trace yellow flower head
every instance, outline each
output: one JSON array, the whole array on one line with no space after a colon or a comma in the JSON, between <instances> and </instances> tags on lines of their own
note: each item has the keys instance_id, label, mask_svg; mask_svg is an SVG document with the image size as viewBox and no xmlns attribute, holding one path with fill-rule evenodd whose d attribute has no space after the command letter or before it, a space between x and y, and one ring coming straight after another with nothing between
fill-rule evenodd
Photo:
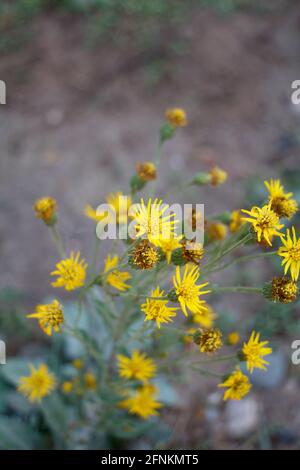
<instances>
[{"instance_id":1,"label":"yellow flower head","mask_svg":"<svg viewBox=\"0 0 300 470\"><path fill-rule=\"evenodd\" d=\"M285 193L284 188L279 179L276 180L272 179L269 182L267 181L264 182L269 192L269 202L271 205L271 209L280 217L286 217L290 219L298 210L298 205L296 200L292 199L293 192Z\"/></svg>"},{"instance_id":2,"label":"yellow flower head","mask_svg":"<svg viewBox=\"0 0 300 470\"><path fill-rule=\"evenodd\" d=\"M297 299L298 289L297 283L293 281L287 277L274 277L271 283L267 283L263 289L264 296L268 299L274 302L279 302L287 304L293 302Z\"/></svg>"},{"instance_id":3,"label":"yellow flower head","mask_svg":"<svg viewBox=\"0 0 300 470\"><path fill-rule=\"evenodd\" d=\"M72 392L73 388L73 382L69 381L64 381L62 385L62 389L63 393L68 394Z\"/></svg>"},{"instance_id":4,"label":"yellow flower head","mask_svg":"<svg viewBox=\"0 0 300 470\"><path fill-rule=\"evenodd\" d=\"M240 336L238 332L236 331L232 331L234 332L230 332L227 336L227 344L234 346L238 344L240 340Z\"/></svg>"},{"instance_id":5,"label":"yellow flower head","mask_svg":"<svg viewBox=\"0 0 300 470\"><path fill-rule=\"evenodd\" d=\"M168 239L163 239L159 240L159 245L162 251L166 257L167 263L170 264L172 256L173 251L177 249L182 247L180 241L182 237L183 236L178 237L174 236Z\"/></svg>"},{"instance_id":6,"label":"yellow flower head","mask_svg":"<svg viewBox=\"0 0 300 470\"><path fill-rule=\"evenodd\" d=\"M146 206L142 198L141 202L132 206L130 214L135 223L135 238L141 238L139 237L147 238L154 246L159 246L162 239L169 239L174 237L174 229L178 221L174 219L174 214L163 215L169 208L168 204L164 204L162 200L155 199L154 201L150 198Z\"/></svg>"},{"instance_id":7,"label":"yellow flower head","mask_svg":"<svg viewBox=\"0 0 300 470\"><path fill-rule=\"evenodd\" d=\"M56 270L50 273L54 276L57 276L57 280L52 283L52 287L64 287L65 290L70 291L74 290L83 286L85 281L87 264L86 264L84 259L80 259L80 252L74 253L72 251L70 257L62 260L56 264Z\"/></svg>"},{"instance_id":8,"label":"yellow flower head","mask_svg":"<svg viewBox=\"0 0 300 470\"><path fill-rule=\"evenodd\" d=\"M241 210L235 210L231 212L230 222L229 227L231 232L233 233L237 232L239 228L243 225L244 221L243 222L242 217Z\"/></svg>"},{"instance_id":9,"label":"yellow flower head","mask_svg":"<svg viewBox=\"0 0 300 470\"><path fill-rule=\"evenodd\" d=\"M145 303L141 305L141 309L145 314L145 321L149 320L149 321L153 320L157 322L157 326L159 329L162 323L167 323L172 322L172 318L176 316L176 311L179 309L175 307L170 307L166 304L168 304L168 300L161 300L157 299L147 298ZM151 292L151 297L165 297L165 292L158 287Z\"/></svg>"},{"instance_id":10,"label":"yellow flower head","mask_svg":"<svg viewBox=\"0 0 300 470\"><path fill-rule=\"evenodd\" d=\"M111 205L114 210L116 214L116 219L119 224L126 223L127 223L128 210L132 203L132 201L131 197L122 195L122 192L117 192L115 193L110 193L106 198L106 202Z\"/></svg>"},{"instance_id":11,"label":"yellow flower head","mask_svg":"<svg viewBox=\"0 0 300 470\"><path fill-rule=\"evenodd\" d=\"M72 363L75 368L78 369L82 369L84 366L84 364L82 360L80 359L74 359Z\"/></svg>"},{"instance_id":12,"label":"yellow flower head","mask_svg":"<svg viewBox=\"0 0 300 470\"><path fill-rule=\"evenodd\" d=\"M213 327L214 322L217 317L217 315L211 306L204 301L203 300L203 304L201 306L201 310L198 312L192 315L192 322L196 324L198 324L204 327L209 329Z\"/></svg>"},{"instance_id":13,"label":"yellow flower head","mask_svg":"<svg viewBox=\"0 0 300 470\"><path fill-rule=\"evenodd\" d=\"M261 242L264 238L271 247L272 245L272 236L281 236L280 230L285 226L279 223L279 218L277 214L271 209L271 204L269 203L261 208L257 207L252 207L251 211L245 210L244 209L241 211L251 216L241 219L252 224L252 229L256 234L258 242Z\"/></svg>"},{"instance_id":14,"label":"yellow flower head","mask_svg":"<svg viewBox=\"0 0 300 470\"><path fill-rule=\"evenodd\" d=\"M51 304L43 304L37 305L36 310L34 313L27 315L28 318L35 318L39 319L39 324L41 328L47 335L52 336L52 327L56 333L60 331L60 325L64 322L63 308L61 304L55 299Z\"/></svg>"},{"instance_id":15,"label":"yellow flower head","mask_svg":"<svg viewBox=\"0 0 300 470\"><path fill-rule=\"evenodd\" d=\"M227 388L227 390L225 391L223 399L226 401L227 399L238 400L242 399L246 395L248 394L252 386L247 376L241 372L240 368L236 368L235 372L232 372L230 376L225 379L223 383L219 384L218 387L223 388Z\"/></svg>"},{"instance_id":16,"label":"yellow flower head","mask_svg":"<svg viewBox=\"0 0 300 470\"><path fill-rule=\"evenodd\" d=\"M33 365L29 365L31 373L29 376L22 376L19 380L18 391L24 395L32 402L39 402L44 397L50 394L54 389L56 385L56 379L54 375L49 372L47 365L41 364L39 368L35 368Z\"/></svg>"},{"instance_id":17,"label":"yellow flower head","mask_svg":"<svg viewBox=\"0 0 300 470\"><path fill-rule=\"evenodd\" d=\"M120 377L127 379L133 379L138 380L145 383L150 379L155 376L156 372L156 366L153 360L147 357L145 353L141 353L137 350L134 350L131 357L127 357L121 354L117 356L118 362L119 373Z\"/></svg>"},{"instance_id":18,"label":"yellow flower head","mask_svg":"<svg viewBox=\"0 0 300 470\"><path fill-rule=\"evenodd\" d=\"M54 223L55 221L55 216L57 208L57 205L56 200L50 197L44 197L35 201L34 208L36 215L37 218L41 218L46 224L50 225Z\"/></svg>"},{"instance_id":19,"label":"yellow flower head","mask_svg":"<svg viewBox=\"0 0 300 470\"><path fill-rule=\"evenodd\" d=\"M270 341L264 341L260 342L260 334L252 331L250 338L247 343L244 343L242 351L242 358L246 361L247 365L247 369L252 373L254 368L258 368L261 369L266 370L265 366L269 364L262 356L268 355L272 353L272 349L266 346Z\"/></svg>"},{"instance_id":20,"label":"yellow flower head","mask_svg":"<svg viewBox=\"0 0 300 470\"><path fill-rule=\"evenodd\" d=\"M300 238L297 239L296 232L294 227L292 227L292 238L290 233L290 229L287 229L286 236L285 238L281 237L282 245L278 251L278 255L283 258L282 263L284 267L284 274L286 274L290 269L290 273L293 281L297 281L299 277L300 265Z\"/></svg>"},{"instance_id":21,"label":"yellow flower head","mask_svg":"<svg viewBox=\"0 0 300 470\"><path fill-rule=\"evenodd\" d=\"M206 329L197 331L194 336L194 342L199 346L200 352L207 353L211 353L215 352L223 346L222 339L222 334L220 330L216 328L212 328L210 329Z\"/></svg>"},{"instance_id":22,"label":"yellow flower head","mask_svg":"<svg viewBox=\"0 0 300 470\"><path fill-rule=\"evenodd\" d=\"M183 127L187 126L187 119L186 112L181 108L171 108L166 110L165 117L169 124L176 128L179 127Z\"/></svg>"},{"instance_id":23,"label":"yellow flower head","mask_svg":"<svg viewBox=\"0 0 300 470\"><path fill-rule=\"evenodd\" d=\"M217 186L222 184L226 181L228 176L226 171L222 169L217 166L214 166L210 171L209 173L210 177L210 182L212 186Z\"/></svg>"},{"instance_id":24,"label":"yellow flower head","mask_svg":"<svg viewBox=\"0 0 300 470\"><path fill-rule=\"evenodd\" d=\"M124 291L132 287L125 282L131 278L131 274L128 272L122 272L116 269L118 265L119 259L117 255L112 256L108 255L105 261L104 269L104 273L108 273L106 277L106 280L108 284L120 291Z\"/></svg>"},{"instance_id":25,"label":"yellow flower head","mask_svg":"<svg viewBox=\"0 0 300 470\"><path fill-rule=\"evenodd\" d=\"M221 241L225 239L227 235L227 226L224 224L220 222L209 222L206 226L206 228L207 234L210 240L217 241Z\"/></svg>"},{"instance_id":26,"label":"yellow flower head","mask_svg":"<svg viewBox=\"0 0 300 470\"><path fill-rule=\"evenodd\" d=\"M152 162L146 162L142 163L138 162L136 165L136 171L139 177L142 181L150 181L156 179L156 167L154 163Z\"/></svg>"},{"instance_id":27,"label":"yellow flower head","mask_svg":"<svg viewBox=\"0 0 300 470\"><path fill-rule=\"evenodd\" d=\"M150 270L154 268L160 259L160 255L157 248L149 243L148 240L142 240L137 243L135 243L132 249L129 253L129 258L128 263L135 269L146 270Z\"/></svg>"},{"instance_id":28,"label":"yellow flower head","mask_svg":"<svg viewBox=\"0 0 300 470\"><path fill-rule=\"evenodd\" d=\"M181 278L181 273L179 265L176 268L176 274L173 278L173 282L176 295L185 316L188 316L187 309L188 309L194 314L201 312L204 301L200 300L200 296L212 292L208 290L201 291L201 289L209 284L208 282L198 285L196 283L200 275L199 268L196 266L192 266L188 264L184 268L183 275Z\"/></svg>"},{"instance_id":29,"label":"yellow flower head","mask_svg":"<svg viewBox=\"0 0 300 470\"><path fill-rule=\"evenodd\" d=\"M88 372L84 374L84 382L86 389L91 391L95 391L97 386L97 381L95 376L92 372Z\"/></svg>"},{"instance_id":30,"label":"yellow flower head","mask_svg":"<svg viewBox=\"0 0 300 470\"><path fill-rule=\"evenodd\" d=\"M152 416L158 415L158 410L162 405L156 399L158 392L154 386L145 386L141 387L127 398L119 403L120 408L128 410L129 414L134 414L144 419L148 419Z\"/></svg>"}]
</instances>

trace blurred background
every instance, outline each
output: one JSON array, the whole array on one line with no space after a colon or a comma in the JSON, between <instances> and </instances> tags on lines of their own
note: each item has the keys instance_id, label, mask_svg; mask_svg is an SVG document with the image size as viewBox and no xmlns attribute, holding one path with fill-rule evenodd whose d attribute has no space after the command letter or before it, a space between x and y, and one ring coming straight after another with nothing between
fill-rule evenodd
<instances>
[{"instance_id":1,"label":"blurred background","mask_svg":"<svg viewBox=\"0 0 300 470\"><path fill-rule=\"evenodd\" d=\"M166 144L157 186L161 195L183 180L183 172L189 179L196 171L207 170L213 163L223 167L229 174L229 182L219 189L192 190L184 194L184 202L205 203L205 212L213 213L250 206L265 199L264 179L279 177L300 202L300 107L291 103L291 83L300 78L300 4L294 0L42 0L0 0L0 78L7 84L7 105L0 105L0 204L1 212L0 253L0 338L7 340L7 357L28 353L29 337L32 349L45 339L24 316L50 294L49 273L58 259L48 231L34 216L32 205L36 198L47 195L57 198L61 228L69 247L81 250L87 260L91 255L91 222L82 215L85 204L99 205L109 191L128 190L128 179L133 174L135 161L152 160L166 107L179 106L187 111L189 125ZM224 405L213 381L192 377L189 388L182 391L181 406L164 416L174 431L167 448L300 448L300 392L299 367L290 365L291 341L300 338L298 305L284 306L267 304L266 300L244 296L217 298L214 306L220 317L220 325L226 333L236 328L237 322L249 332L251 327L259 328L276 345L268 374L256 376L253 393L241 403ZM280 265L269 261L245 266L226 275L226 283L237 281L257 285L268 279Z\"/></svg>"}]
</instances>

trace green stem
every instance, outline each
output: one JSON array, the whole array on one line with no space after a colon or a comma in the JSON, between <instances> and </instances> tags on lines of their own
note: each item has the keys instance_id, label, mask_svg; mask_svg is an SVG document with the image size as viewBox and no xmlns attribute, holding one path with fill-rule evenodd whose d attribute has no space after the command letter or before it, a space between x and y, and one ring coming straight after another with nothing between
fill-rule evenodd
<instances>
[{"instance_id":1,"label":"green stem","mask_svg":"<svg viewBox=\"0 0 300 470\"><path fill-rule=\"evenodd\" d=\"M232 286L224 287L212 286L212 291L213 293L226 292L232 292L251 293L262 293L262 289L261 287L257 287L237 286Z\"/></svg>"},{"instance_id":2,"label":"green stem","mask_svg":"<svg viewBox=\"0 0 300 470\"><path fill-rule=\"evenodd\" d=\"M272 256L277 254L277 251L273 251L269 252L259 253L252 255L245 256L232 260L229 262L217 267L216 268L209 271L210 274L214 272L222 270L227 268L228 267L241 262L245 262L254 260L260 258Z\"/></svg>"},{"instance_id":3,"label":"green stem","mask_svg":"<svg viewBox=\"0 0 300 470\"><path fill-rule=\"evenodd\" d=\"M57 227L57 224L55 224L50 227L54 242L57 248L58 252L62 259L66 257L66 252L65 248L64 243L60 234Z\"/></svg>"},{"instance_id":4,"label":"green stem","mask_svg":"<svg viewBox=\"0 0 300 470\"><path fill-rule=\"evenodd\" d=\"M196 371L200 373L201 375L208 376L220 379L221 377L222 379L223 375L218 373L212 372L205 369L200 368L190 365L190 367L191 369Z\"/></svg>"},{"instance_id":5,"label":"green stem","mask_svg":"<svg viewBox=\"0 0 300 470\"><path fill-rule=\"evenodd\" d=\"M205 364L214 363L226 361L237 359L237 355L235 353L234 355L222 356L217 357L210 359L203 360L194 362L189 364L190 365Z\"/></svg>"}]
</instances>

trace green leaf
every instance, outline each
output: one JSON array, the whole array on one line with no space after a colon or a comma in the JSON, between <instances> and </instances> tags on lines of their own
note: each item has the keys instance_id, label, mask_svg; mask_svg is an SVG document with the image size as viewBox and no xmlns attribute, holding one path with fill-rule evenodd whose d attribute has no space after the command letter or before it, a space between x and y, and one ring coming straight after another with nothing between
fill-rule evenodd
<instances>
[{"instance_id":1,"label":"green leaf","mask_svg":"<svg viewBox=\"0 0 300 470\"><path fill-rule=\"evenodd\" d=\"M3 450L27 450L34 449L38 447L38 439L35 433L31 430L29 426L24 424L24 423L16 418L10 418L2 416L0 418L0 448Z\"/></svg>"}]
</instances>

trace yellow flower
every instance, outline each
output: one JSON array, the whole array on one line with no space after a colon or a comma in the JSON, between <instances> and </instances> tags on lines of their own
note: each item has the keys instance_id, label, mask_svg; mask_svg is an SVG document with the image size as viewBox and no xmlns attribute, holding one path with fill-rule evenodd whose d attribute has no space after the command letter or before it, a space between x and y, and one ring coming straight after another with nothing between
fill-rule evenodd
<instances>
[{"instance_id":1,"label":"yellow flower","mask_svg":"<svg viewBox=\"0 0 300 470\"><path fill-rule=\"evenodd\" d=\"M103 212L99 214L97 212L91 205L86 205L84 210L84 214L89 218L95 221L95 222L99 222L105 217L105 213Z\"/></svg>"},{"instance_id":2,"label":"yellow flower","mask_svg":"<svg viewBox=\"0 0 300 470\"><path fill-rule=\"evenodd\" d=\"M147 298L145 303L141 305L141 309L145 314L145 321L150 320L148 321L155 320L159 329L162 323L167 323L172 322L172 317L176 316L175 312L179 309L175 307L170 307L166 304L168 304L168 300L159 300L155 299ZM151 297L165 297L165 292L158 287L151 292Z\"/></svg>"},{"instance_id":3,"label":"yellow flower","mask_svg":"<svg viewBox=\"0 0 300 470\"><path fill-rule=\"evenodd\" d=\"M206 229L208 236L211 240L218 241L220 241L226 238L227 232L227 226L224 224L220 222L211 222L207 224Z\"/></svg>"},{"instance_id":4,"label":"yellow flower","mask_svg":"<svg viewBox=\"0 0 300 470\"><path fill-rule=\"evenodd\" d=\"M142 237L148 239L154 246L159 246L162 239L168 239L174 237L174 228L178 221L174 220L174 214L163 215L169 208L168 204L164 204L162 200L155 199L154 201L150 198L146 206L142 198L141 202L132 206L132 211L130 211L130 215L133 219L135 223L135 237L138 238Z\"/></svg>"},{"instance_id":5,"label":"yellow flower","mask_svg":"<svg viewBox=\"0 0 300 470\"><path fill-rule=\"evenodd\" d=\"M212 307L204 301L203 300L203 304L201 306L201 311L198 312L192 315L192 322L196 324L198 324L206 328L212 328L212 327L217 316Z\"/></svg>"},{"instance_id":6,"label":"yellow flower","mask_svg":"<svg viewBox=\"0 0 300 470\"><path fill-rule=\"evenodd\" d=\"M162 251L166 257L167 263L170 264L172 256L173 251L177 249L182 247L180 241L182 237L178 237L174 236L168 239L160 239L158 243Z\"/></svg>"},{"instance_id":7,"label":"yellow flower","mask_svg":"<svg viewBox=\"0 0 300 470\"><path fill-rule=\"evenodd\" d=\"M62 385L62 389L63 393L68 394L72 392L73 388L73 382L69 381L64 381Z\"/></svg>"},{"instance_id":8,"label":"yellow flower","mask_svg":"<svg viewBox=\"0 0 300 470\"><path fill-rule=\"evenodd\" d=\"M252 229L256 234L258 242L261 242L263 238L265 239L270 246L272 246L272 236L279 236L283 235L279 231L285 226L279 223L279 218L277 214L271 209L271 204L269 203L261 208L257 207L252 207L251 211L245 210L243 209L242 211L250 216L241 219L252 224Z\"/></svg>"},{"instance_id":9,"label":"yellow flower","mask_svg":"<svg viewBox=\"0 0 300 470\"><path fill-rule=\"evenodd\" d=\"M187 309L188 309L194 314L201 312L204 301L200 300L200 296L212 292L209 290L201 291L201 289L209 284L208 282L204 283L200 285L196 285L196 281L197 281L200 275L199 268L196 266L186 265L183 272L183 276L181 278L181 273L179 265L176 268L176 274L173 278L173 282L176 295L185 316L188 316Z\"/></svg>"},{"instance_id":10,"label":"yellow flower","mask_svg":"<svg viewBox=\"0 0 300 470\"><path fill-rule=\"evenodd\" d=\"M195 333L194 340L195 344L199 345L200 352L207 353L211 353L215 352L223 346L222 339L222 334L220 330L216 328L212 328L210 329L201 330Z\"/></svg>"},{"instance_id":11,"label":"yellow flower","mask_svg":"<svg viewBox=\"0 0 300 470\"><path fill-rule=\"evenodd\" d=\"M167 121L174 127L183 127L187 126L187 119L186 112L181 108L171 108L166 110L165 116Z\"/></svg>"},{"instance_id":12,"label":"yellow flower","mask_svg":"<svg viewBox=\"0 0 300 470\"><path fill-rule=\"evenodd\" d=\"M132 394L127 398L119 403L119 406L124 409L128 410L129 413L134 414L144 419L148 419L152 416L158 415L158 410L162 405L155 399L158 393L156 388L152 386L145 386L137 389L137 391Z\"/></svg>"},{"instance_id":13,"label":"yellow flower","mask_svg":"<svg viewBox=\"0 0 300 470\"><path fill-rule=\"evenodd\" d=\"M61 304L55 299L51 304L41 304L36 306L36 311L33 313L26 316L29 318L35 318L39 319L39 324L41 328L47 335L52 336L52 327L56 333L60 331L60 325L64 322L63 308Z\"/></svg>"},{"instance_id":14,"label":"yellow flower","mask_svg":"<svg viewBox=\"0 0 300 470\"><path fill-rule=\"evenodd\" d=\"M70 257L62 260L56 264L56 270L50 273L53 276L57 276L57 280L52 283L52 287L64 287L64 290L71 291L83 286L85 281L87 264L86 264L84 259L80 259L80 252L74 253L72 251Z\"/></svg>"},{"instance_id":15,"label":"yellow flower","mask_svg":"<svg viewBox=\"0 0 300 470\"><path fill-rule=\"evenodd\" d=\"M120 377L127 379L135 379L144 382L146 382L154 376L156 372L156 366L153 360L147 357L145 353L141 353L137 350L134 350L131 357L127 357L121 354L117 355L119 372Z\"/></svg>"},{"instance_id":16,"label":"yellow flower","mask_svg":"<svg viewBox=\"0 0 300 470\"><path fill-rule=\"evenodd\" d=\"M35 201L34 208L36 215L37 218L41 218L46 224L50 225L54 223L55 222L55 218L57 206L56 200L50 197L44 197Z\"/></svg>"},{"instance_id":17,"label":"yellow flower","mask_svg":"<svg viewBox=\"0 0 300 470\"><path fill-rule=\"evenodd\" d=\"M227 179L228 176L226 171L225 171L217 166L214 166L210 171L209 173L210 177L210 181L211 185L216 186L223 184Z\"/></svg>"},{"instance_id":18,"label":"yellow flower","mask_svg":"<svg viewBox=\"0 0 300 470\"><path fill-rule=\"evenodd\" d=\"M278 251L278 255L283 258L282 263L284 267L284 274L286 274L289 269L293 281L297 281L299 277L300 265L300 238L297 239L296 232L294 227L292 227L292 238L289 229L287 229L286 238L281 237L282 245Z\"/></svg>"},{"instance_id":19,"label":"yellow flower","mask_svg":"<svg viewBox=\"0 0 300 470\"><path fill-rule=\"evenodd\" d=\"M156 179L156 167L154 163L152 162L146 162L140 163L139 161L136 165L136 170L139 177L142 181L150 181Z\"/></svg>"},{"instance_id":20,"label":"yellow flower","mask_svg":"<svg viewBox=\"0 0 300 470\"><path fill-rule=\"evenodd\" d=\"M84 381L86 389L87 389L91 391L95 391L97 386L97 381L95 375L91 372L86 372L84 376Z\"/></svg>"},{"instance_id":21,"label":"yellow flower","mask_svg":"<svg viewBox=\"0 0 300 470\"><path fill-rule=\"evenodd\" d=\"M298 289L297 283L293 281L287 277L274 277L271 282L265 284L263 291L264 296L269 300L275 302L279 302L287 304L293 302L297 299Z\"/></svg>"},{"instance_id":22,"label":"yellow flower","mask_svg":"<svg viewBox=\"0 0 300 470\"><path fill-rule=\"evenodd\" d=\"M84 365L83 361L80 359L75 359L72 363L75 368L78 369L82 369Z\"/></svg>"},{"instance_id":23,"label":"yellow flower","mask_svg":"<svg viewBox=\"0 0 300 470\"><path fill-rule=\"evenodd\" d=\"M127 223L128 210L132 203L132 201L131 197L122 195L122 192L117 192L115 193L110 193L106 198L106 202L111 205L114 210L116 214L116 219L119 224L126 223Z\"/></svg>"},{"instance_id":24,"label":"yellow flower","mask_svg":"<svg viewBox=\"0 0 300 470\"><path fill-rule=\"evenodd\" d=\"M242 217L241 210L235 210L231 212L230 222L229 227L231 232L234 233L242 226L244 222L243 223Z\"/></svg>"},{"instance_id":25,"label":"yellow flower","mask_svg":"<svg viewBox=\"0 0 300 470\"><path fill-rule=\"evenodd\" d=\"M239 343L240 340L240 336L238 332L234 331L232 332L230 332L227 336L227 343L232 346L234 346Z\"/></svg>"},{"instance_id":26,"label":"yellow flower","mask_svg":"<svg viewBox=\"0 0 300 470\"><path fill-rule=\"evenodd\" d=\"M122 272L114 268L118 266L119 259L117 255L112 256L108 255L105 261L104 273L108 273L106 277L107 283L118 290L123 291L132 287L125 282L131 278L130 272Z\"/></svg>"},{"instance_id":27,"label":"yellow flower","mask_svg":"<svg viewBox=\"0 0 300 470\"><path fill-rule=\"evenodd\" d=\"M225 391L223 399L226 401L228 399L239 400L249 393L252 386L247 376L243 374L239 368L235 368L237 369L233 372L232 372L230 376L225 379L223 383L219 384L218 387L223 388L227 388L227 390Z\"/></svg>"},{"instance_id":28,"label":"yellow flower","mask_svg":"<svg viewBox=\"0 0 300 470\"><path fill-rule=\"evenodd\" d=\"M252 373L254 368L258 368L261 369L266 370L265 364L266 365L270 364L262 357L268 355L272 353L272 349L268 347L264 347L270 342L268 341L264 341L260 342L260 334L252 331L250 338L247 343L244 343L242 351L242 358L246 361L247 365L247 369Z\"/></svg>"},{"instance_id":29,"label":"yellow flower","mask_svg":"<svg viewBox=\"0 0 300 470\"><path fill-rule=\"evenodd\" d=\"M276 180L272 179L268 182L266 180L264 183L267 188L269 192L269 202L271 205L271 209L280 217L286 217L290 219L298 210L298 205L296 200L292 199L293 194L292 192L286 193L284 192L284 188L279 179Z\"/></svg>"},{"instance_id":30,"label":"yellow flower","mask_svg":"<svg viewBox=\"0 0 300 470\"><path fill-rule=\"evenodd\" d=\"M56 379L54 375L49 372L47 365L41 364L39 368L36 368L32 365L29 366L31 373L29 376L22 376L19 380L18 391L24 395L32 402L39 402L44 397L50 394L54 389L56 385Z\"/></svg>"},{"instance_id":31,"label":"yellow flower","mask_svg":"<svg viewBox=\"0 0 300 470\"><path fill-rule=\"evenodd\" d=\"M150 270L154 268L160 259L160 255L157 248L152 245L146 240L142 240L137 243L136 242L131 250L130 249L128 262L132 268L136 269L145 270Z\"/></svg>"}]
</instances>

